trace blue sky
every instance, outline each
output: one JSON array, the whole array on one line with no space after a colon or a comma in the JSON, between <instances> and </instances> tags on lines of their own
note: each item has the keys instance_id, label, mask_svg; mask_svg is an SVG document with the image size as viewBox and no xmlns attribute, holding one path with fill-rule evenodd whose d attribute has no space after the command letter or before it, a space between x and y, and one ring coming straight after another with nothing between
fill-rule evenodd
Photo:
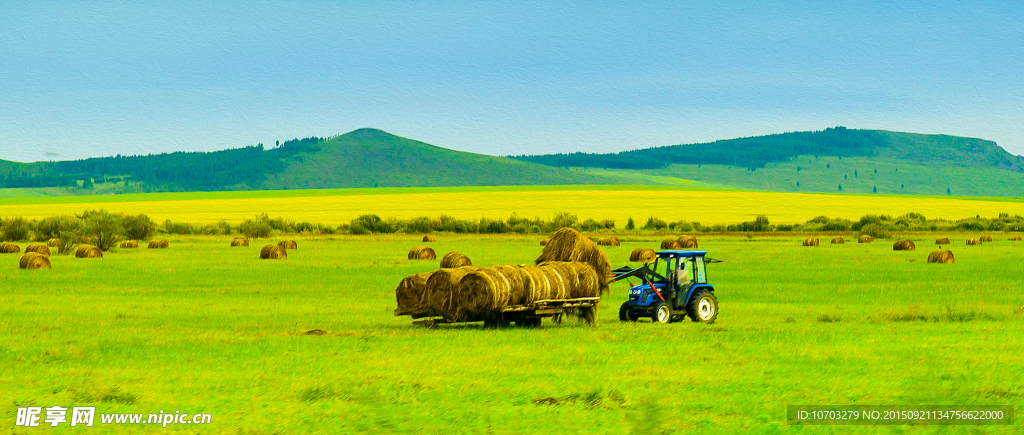
<instances>
[{"instance_id":1,"label":"blue sky","mask_svg":"<svg viewBox=\"0 0 1024 435\"><path fill-rule=\"evenodd\" d=\"M1024 2L938 1L916 2L442 2L139 2L5 2L0 17L0 159L26 161L192 150L214 150L309 136L330 136L369 126L448 148L491 154L512 154L584 151L603 152L837 126L960 135L992 139L1015 155L1024 151Z\"/></svg>"}]
</instances>

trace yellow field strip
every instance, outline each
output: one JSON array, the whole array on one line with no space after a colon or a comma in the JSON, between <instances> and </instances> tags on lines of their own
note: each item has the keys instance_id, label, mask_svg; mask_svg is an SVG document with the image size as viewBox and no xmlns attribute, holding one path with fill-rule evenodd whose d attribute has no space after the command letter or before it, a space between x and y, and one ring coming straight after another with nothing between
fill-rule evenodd
<instances>
[{"instance_id":1,"label":"yellow field strip","mask_svg":"<svg viewBox=\"0 0 1024 435\"><path fill-rule=\"evenodd\" d=\"M288 197L290 191L280 191L281 197L209 199L190 199L184 194L181 199L151 201L146 200L90 202L90 197L81 197L81 201L55 204L5 204L0 199L0 217L19 216L36 219L56 214L80 213L85 210L102 208L112 212L145 213L158 222L168 219L179 222L214 223L223 220L235 223L263 212L293 220L335 224L345 222L362 214L373 213L385 218L434 217L444 214L464 219L485 217L506 218L514 211L525 217L549 218L556 213L564 211L578 215L580 219L615 219L620 228L631 215L640 226L651 215L668 221L685 220L706 223L734 223L749 220L759 214L766 214L773 223L803 222L818 215L856 219L865 214L901 215L910 212L922 213L929 218L957 219L976 216L993 217L999 213L1024 214L1024 203L967 199L907 196L806 194L744 191L650 189L626 187L621 189L610 189L606 186L599 190L501 190L461 190L455 187L449 191L345 195Z\"/></svg>"}]
</instances>

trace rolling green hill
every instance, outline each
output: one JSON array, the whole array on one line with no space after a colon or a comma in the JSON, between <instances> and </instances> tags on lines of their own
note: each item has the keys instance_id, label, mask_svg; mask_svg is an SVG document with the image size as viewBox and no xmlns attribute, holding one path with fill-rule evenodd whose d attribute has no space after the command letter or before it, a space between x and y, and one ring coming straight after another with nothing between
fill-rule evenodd
<instances>
[{"instance_id":1,"label":"rolling green hill","mask_svg":"<svg viewBox=\"0 0 1024 435\"><path fill-rule=\"evenodd\" d=\"M58 187L71 195L85 192L112 193L147 191L198 191L317 188L524 185L581 184L618 184L624 182L622 177L594 175L505 158L449 150L372 129L362 129L328 139L316 137L290 141L266 150L262 145L212 152L186 152L141 156L120 156L73 161L24 163L0 161L0 188L32 188L35 193Z\"/></svg>"}]
</instances>

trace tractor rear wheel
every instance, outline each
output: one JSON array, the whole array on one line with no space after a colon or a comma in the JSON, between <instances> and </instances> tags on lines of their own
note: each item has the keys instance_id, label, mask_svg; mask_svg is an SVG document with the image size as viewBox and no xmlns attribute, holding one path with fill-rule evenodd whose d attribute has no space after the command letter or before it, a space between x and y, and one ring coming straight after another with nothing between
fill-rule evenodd
<instances>
[{"instance_id":1,"label":"tractor rear wheel","mask_svg":"<svg viewBox=\"0 0 1024 435\"><path fill-rule=\"evenodd\" d=\"M654 305L654 308L652 316L652 321L660 323L667 324L672 322L673 314L671 308L667 303L663 302L659 302Z\"/></svg>"},{"instance_id":2,"label":"tractor rear wheel","mask_svg":"<svg viewBox=\"0 0 1024 435\"><path fill-rule=\"evenodd\" d=\"M719 309L717 299L714 294L705 290L699 290L692 298L690 302L687 306L687 314L693 322L709 323L714 323L717 317Z\"/></svg>"}]
</instances>

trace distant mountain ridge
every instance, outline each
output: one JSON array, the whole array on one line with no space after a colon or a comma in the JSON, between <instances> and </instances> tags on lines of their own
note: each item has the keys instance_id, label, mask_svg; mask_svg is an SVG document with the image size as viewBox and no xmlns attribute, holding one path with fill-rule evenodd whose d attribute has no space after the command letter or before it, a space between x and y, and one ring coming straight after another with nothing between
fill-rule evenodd
<instances>
[{"instance_id":1,"label":"distant mountain ridge","mask_svg":"<svg viewBox=\"0 0 1024 435\"><path fill-rule=\"evenodd\" d=\"M844 157L873 157L908 160L920 163L938 162L968 167L991 167L1019 172L1024 171L1024 157L1010 154L993 142L988 140L942 135L929 135L878 130L861 130L836 127L820 131L784 133L764 136L741 138L704 143L655 147L607 154L582 153L514 156L519 160L561 167L593 167L615 169L656 169L675 164L703 164L736 166L751 169L761 168L770 163L786 162L800 155Z\"/></svg>"}]
</instances>

